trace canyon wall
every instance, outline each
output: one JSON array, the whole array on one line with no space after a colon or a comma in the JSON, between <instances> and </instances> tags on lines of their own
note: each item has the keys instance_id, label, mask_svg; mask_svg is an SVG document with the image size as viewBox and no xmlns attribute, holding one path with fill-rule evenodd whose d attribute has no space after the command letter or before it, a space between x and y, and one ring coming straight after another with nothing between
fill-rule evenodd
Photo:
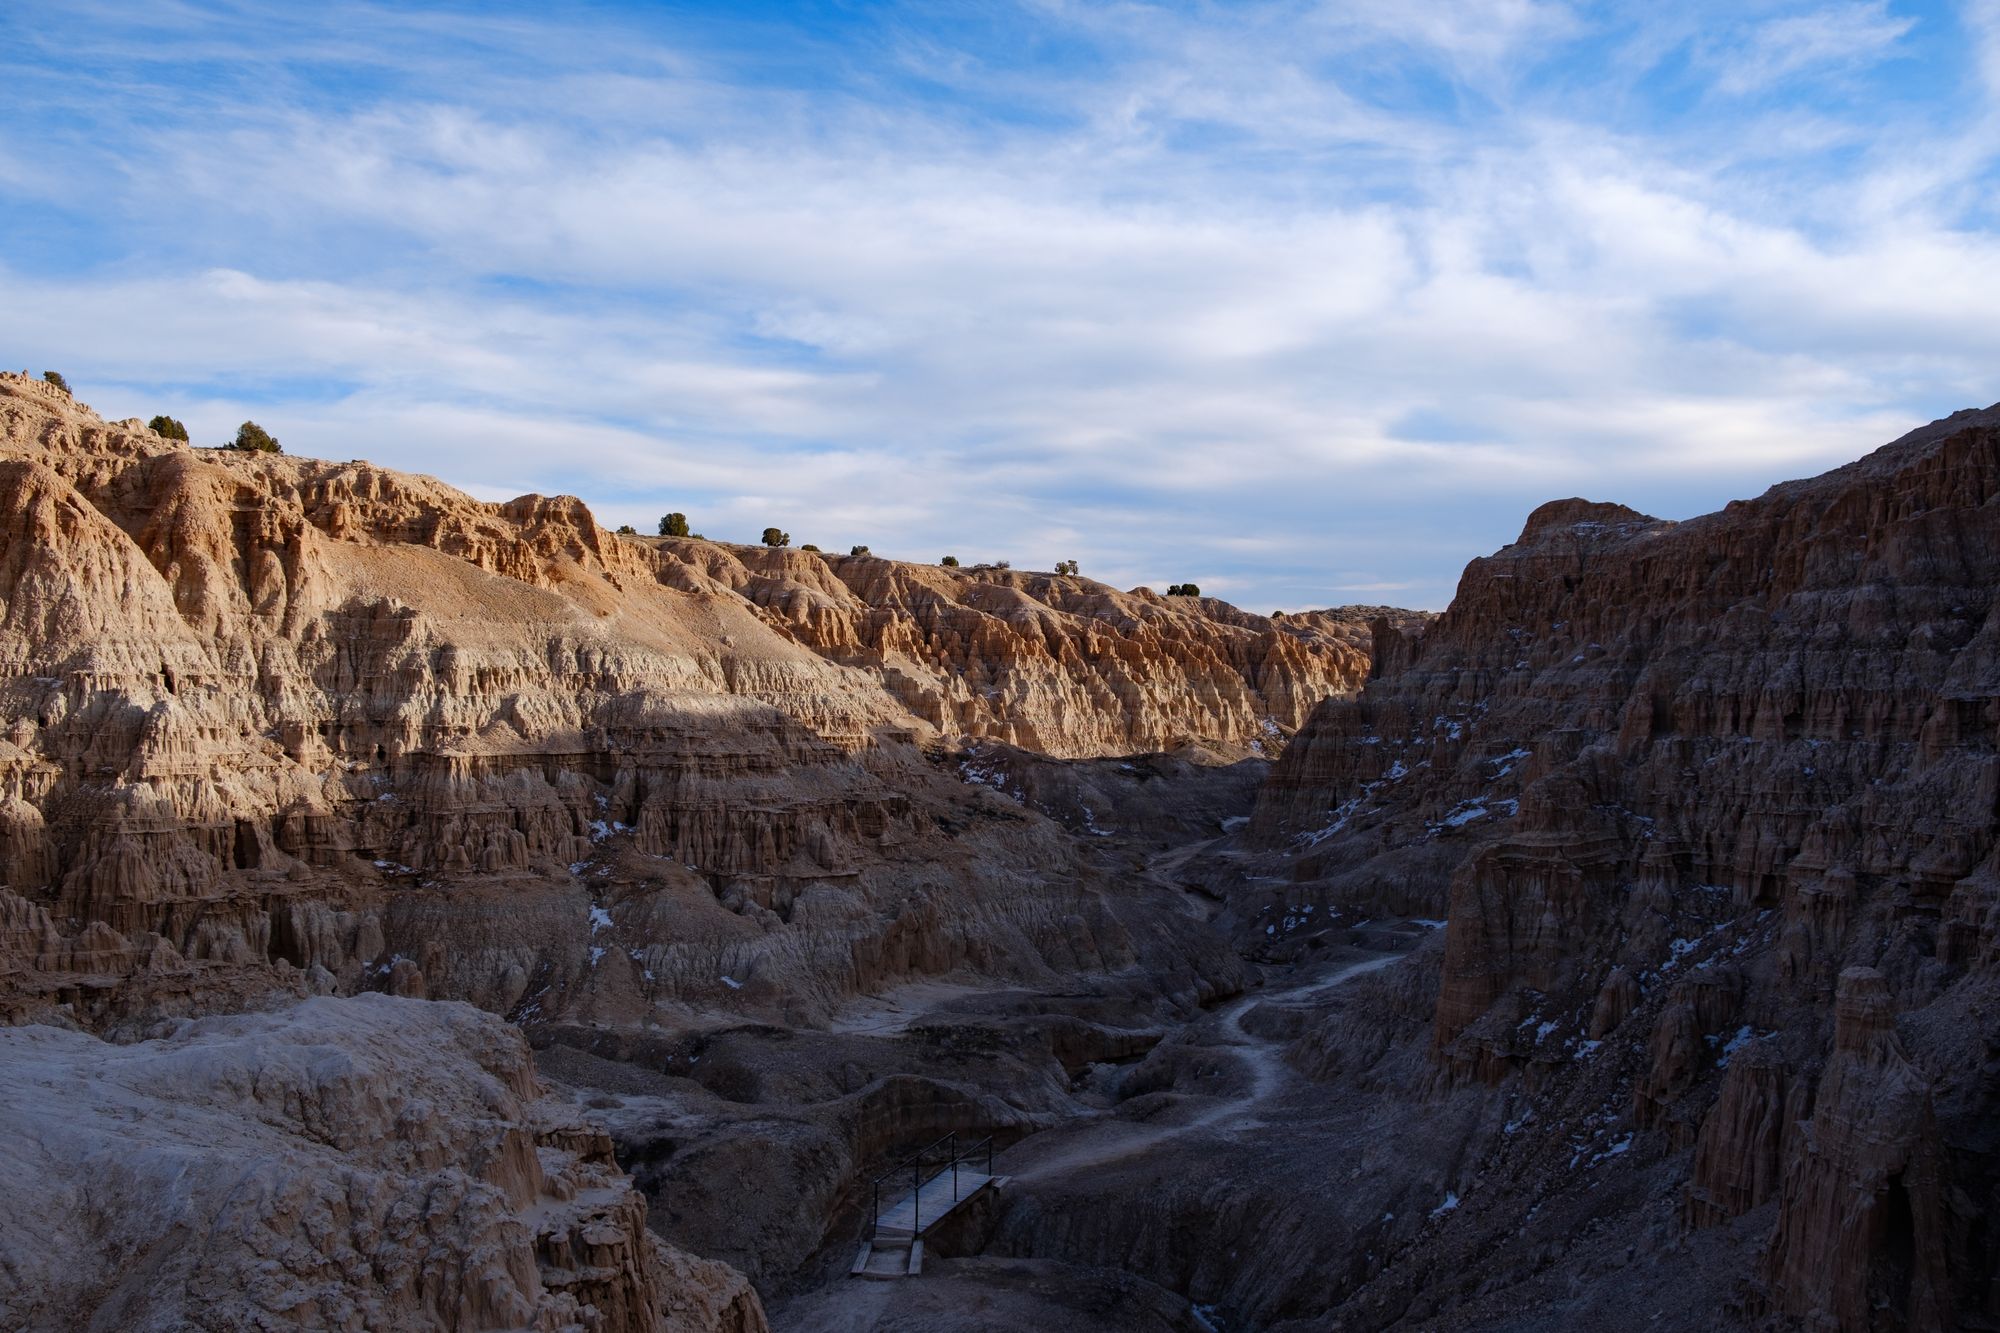
<instances>
[{"instance_id":1,"label":"canyon wall","mask_svg":"<svg viewBox=\"0 0 2000 1333\"><path fill-rule=\"evenodd\" d=\"M0 1011L8 1180L22 1227L46 1219L71 1239L53 1250L24 1229L0 1237L10 1325L58 1328L78 1308L131 1327L246 1327L267 1316L340 1326L757 1329L763 1316L739 1273L657 1244L605 1141L541 1099L519 1037L460 1000L551 1040L587 1045L605 1033L822 1025L854 995L954 969L1030 986L1118 976L1139 1009L1187 1012L1242 985L1242 962L1197 920L1138 891L1034 799L987 776L995 753L1100 756L1169 749L1205 764L1275 753L1323 695L1357 687L1367 665L1355 614L1269 620L1208 600L1119 592L1086 579L610 534L571 498L480 504L436 482L368 465L188 448L130 422L108 423L47 384L0 374ZM915 1073L859 1096L887 1119L819 1178L834 1192L898 1131L954 1106L951 1088ZM651 1188L670 1210L712 1183L666 1172ZM772 1194L808 1252L821 1222ZM118 1149L121 1116L152 1126L141 1152ZM227 1192L232 1169L259 1182L247 1202Z\"/></svg>"},{"instance_id":2,"label":"canyon wall","mask_svg":"<svg viewBox=\"0 0 2000 1333\"><path fill-rule=\"evenodd\" d=\"M765 1002L803 1016L894 975L971 963L1025 971L1128 956L1132 929L1069 871L1070 842L1007 801L967 786L947 751L963 737L1026 744L1053 755L1104 755L1198 743L1237 755L1276 750L1323 696L1355 688L1367 668L1356 617L1333 612L1273 621L1209 600L1119 592L1086 579L612 534L567 497L480 504L436 482L369 465L189 448L129 422L109 423L40 381L0 376L0 945L0 1012L17 1020L60 1011L86 1023L232 1007L273 987L295 995L375 989L450 998L530 1019L576 1006L612 1018L658 1003ZM972 896L967 882L1020 889Z\"/></svg>"},{"instance_id":3,"label":"canyon wall","mask_svg":"<svg viewBox=\"0 0 2000 1333\"><path fill-rule=\"evenodd\" d=\"M1116 1088L1134 1107L1221 1096L1243 1049L1257 1114L1213 1110L1223 1147L1191 1134L1165 1193L1151 1158L1094 1167L1003 1213L997 1247L1126 1270L1260 1327L1611 1328L1643 1299L1674 1311L1665 1326L1888 1330L1999 1327L2000 1144L2000 411L1957 414L1847 467L1682 524L1579 499L1543 505L1511 546L1471 565L1443 617L1355 607L1275 618L1063 576L605 533L573 499L487 504L375 466L192 449L98 417L41 383L0 375L0 1004L11 1067L45 1069L7 1107L10 1124L68 1087L82 1106L137 1106L162 1128L156 1159L206 1179L205 1134L269 1165L268 1209L234 1218L233 1247L284 1256L269 1301L359 1302L364 1285L323 1267L415 1235L369 1200L429 1181L431 1240L470 1276L377 1284L395 1310L598 1327L755 1327L737 1272L654 1245L602 1146L542 1097L505 1027L473 1010L368 995L458 1000L514 1020L604 1103L670 1234L795 1289L817 1271L871 1159L948 1128L1041 1130ZM113 1237L72 1276L23 1267L20 1283L119 1309L122 1271L179 1272L51 1179L60 1152L103 1165L109 1112L91 1111L64 1142L34 1140L0 1165L76 1232ZM452 1107L437 1161L393 1158L394 1133L334 1144L356 1174L334 1227L293 1176L339 1105L397 1119L405 1095ZM1010 995L882 1037L827 1028L855 996L953 972ZM1330 944L1325 956L1413 948L1418 957L1320 1002L1201 1009ZM379 1059L320 1031L392 1025L448 1053L431 1084L398 1090L390 1035ZM264 1126L208 1131L194 1068L280 1099ZM715 1179L771 1164L783 1187L745 1203ZM199 1188L162 1227L213 1225ZM0 1242L0 1263L35 1263L21 1234ZM106 1175L104 1199L157 1182Z\"/></svg>"},{"instance_id":4,"label":"canyon wall","mask_svg":"<svg viewBox=\"0 0 2000 1333\"><path fill-rule=\"evenodd\" d=\"M1394 1309L1432 1279L1450 1290L1478 1253L1489 1281L1503 1251L1600 1171L1650 1171L1671 1184L1684 1246L1708 1228L1750 1227L1738 1311L1769 1311L1825 1329L1989 1327L2000 1314L1993 1268L2000 1174L1991 1128L2000 1121L2000 860L2000 409L1937 421L1851 465L1682 524L1577 499L1542 506L1514 544L1469 566L1449 611L1427 627L1376 624L1375 676L1358 696L1325 701L1272 770L1245 841L1288 866L1284 884L1244 887L1234 907L1246 948L1289 932L1400 912L1449 921L1431 1037L1444 1085L1486 1084L1530 1098L1537 1130L1495 1139L1444 1239L1376 1291Z\"/></svg>"}]
</instances>

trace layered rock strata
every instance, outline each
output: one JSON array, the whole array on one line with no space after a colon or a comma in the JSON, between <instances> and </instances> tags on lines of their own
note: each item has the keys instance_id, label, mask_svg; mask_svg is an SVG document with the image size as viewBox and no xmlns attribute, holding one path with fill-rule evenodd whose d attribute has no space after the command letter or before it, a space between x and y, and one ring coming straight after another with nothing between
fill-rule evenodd
<instances>
[{"instance_id":1,"label":"layered rock strata","mask_svg":"<svg viewBox=\"0 0 2000 1333\"><path fill-rule=\"evenodd\" d=\"M555 1116L498 1020L412 1000L464 1000L548 1035L725 1031L732 1022L822 1025L850 995L952 970L1043 986L1123 975L1143 1006L1185 1012L1241 984L1240 962L1197 922L1147 901L1021 793L979 782L944 738L992 735L1078 755L1176 742L1205 762L1276 750L1321 693L1356 685L1366 660L1336 612L1291 627L1214 603L1124 593L1083 580L615 536L565 498L491 505L373 466L191 449L96 415L35 382L0 375L0 1002L9 1124L26 1124L7 1177L21 1211L75 1233L53 1267L26 1233L0 1238L9 1326L56 1327L76 1309L124 1326L236 1328L281 1319L339 1327L761 1328L756 1299L734 1271L658 1245L600 1133ZM973 1107L937 1081L904 1073L858 1095L802 1181L834 1198L878 1150ZM648 1188L698 1238L714 1181L654 1170ZM762 1208L794 1238L757 1262L799 1263L825 1225L774 1192ZM104 1146L128 1113L153 1127L130 1160ZM247 1202L226 1194L231 1163L260 1182ZM997 1102L979 1115L1010 1124L1025 1114ZM66 1195L61 1161L89 1166ZM732 1150L763 1161L754 1131ZM272 1017L188 1020L248 1008Z\"/></svg>"},{"instance_id":2,"label":"layered rock strata","mask_svg":"<svg viewBox=\"0 0 2000 1333\"><path fill-rule=\"evenodd\" d=\"M1338 612L1274 622L1210 601L1119 592L1088 580L610 534L567 497L482 505L431 480L351 463L195 449L98 416L37 381L2 375L0 405L0 1014L18 1020L61 1012L88 1023L234 1007L274 989L295 995L377 989L455 999L533 1020L579 1005L603 1018L739 998L803 1018L906 971L989 965L1014 971L1130 963L1136 927L1069 871L1068 841L1006 800L967 791L960 774L921 750L943 734L1013 738L1054 754L1120 753L1194 739L1241 753L1278 746L1321 696L1357 685L1366 661ZM980 898L965 883L1020 888Z\"/></svg>"},{"instance_id":3,"label":"layered rock strata","mask_svg":"<svg viewBox=\"0 0 2000 1333\"><path fill-rule=\"evenodd\" d=\"M1447 1081L1524 1089L1541 1109L1536 1142L1568 1134L1576 1162L1679 1179L1678 1227L1751 1226L1739 1304L1829 1329L1983 1327L2000 1313L1991 1283L2000 1170L1989 1130L2000 1114L1990 1063L2000 1046L1995 889L2000 820L2000 410L1938 421L1851 465L1682 524L1575 499L1537 509L1518 542L1469 566L1449 611L1421 631L1377 625L1374 677L1358 697L1325 702L1275 766L1242 846L1287 871L1275 887L1243 886L1233 921L1245 943L1397 911L1449 920L1431 1039ZM1525 1133L1487 1146L1485 1200L1468 1195L1445 1234L1375 1292L1390 1307L1510 1234L1576 1184L1534 1165Z\"/></svg>"}]
</instances>

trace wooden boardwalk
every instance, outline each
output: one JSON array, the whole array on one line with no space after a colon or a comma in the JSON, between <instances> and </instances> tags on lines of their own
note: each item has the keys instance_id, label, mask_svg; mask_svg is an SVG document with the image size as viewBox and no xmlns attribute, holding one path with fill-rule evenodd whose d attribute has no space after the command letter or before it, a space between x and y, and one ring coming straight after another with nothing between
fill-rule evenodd
<instances>
[{"instance_id":1,"label":"wooden boardwalk","mask_svg":"<svg viewBox=\"0 0 2000 1333\"><path fill-rule=\"evenodd\" d=\"M879 1215L876 1225L877 1235L915 1236L929 1229L996 1178L962 1168L955 1172L948 1168L923 1184L921 1189L902 1198Z\"/></svg>"},{"instance_id":2,"label":"wooden boardwalk","mask_svg":"<svg viewBox=\"0 0 2000 1333\"><path fill-rule=\"evenodd\" d=\"M1004 1184L1006 1178L970 1168L954 1151L952 1156L934 1175L875 1213L873 1237L864 1241L850 1270L850 1276L869 1278L902 1278L921 1274L925 1246L923 1237L973 1199ZM920 1177L913 1174L904 1178L913 1182Z\"/></svg>"}]
</instances>

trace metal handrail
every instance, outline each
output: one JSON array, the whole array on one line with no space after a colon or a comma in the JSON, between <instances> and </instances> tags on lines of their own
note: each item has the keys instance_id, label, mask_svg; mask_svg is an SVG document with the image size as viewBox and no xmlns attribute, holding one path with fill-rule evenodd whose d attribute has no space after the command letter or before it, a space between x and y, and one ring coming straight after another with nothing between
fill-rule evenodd
<instances>
[{"instance_id":1,"label":"metal handrail","mask_svg":"<svg viewBox=\"0 0 2000 1333\"><path fill-rule=\"evenodd\" d=\"M871 1233L879 1231L881 1192L883 1182L897 1176L907 1167L912 1174L912 1235L921 1235L921 1192L924 1185L950 1171L952 1175L952 1203L959 1202L958 1163L973 1158L984 1151L986 1176L991 1176L994 1150L993 1135L989 1134L962 1151L957 1147L957 1132L953 1131L893 1164L889 1169L876 1176L872 1183ZM927 1180L923 1174L924 1159L938 1147L946 1147L948 1157Z\"/></svg>"}]
</instances>

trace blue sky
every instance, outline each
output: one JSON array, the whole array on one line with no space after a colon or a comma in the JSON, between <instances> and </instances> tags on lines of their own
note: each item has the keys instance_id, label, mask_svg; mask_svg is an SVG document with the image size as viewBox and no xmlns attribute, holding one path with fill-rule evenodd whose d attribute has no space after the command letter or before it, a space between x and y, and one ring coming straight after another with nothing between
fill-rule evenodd
<instances>
[{"instance_id":1,"label":"blue sky","mask_svg":"<svg viewBox=\"0 0 2000 1333\"><path fill-rule=\"evenodd\" d=\"M564 490L645 531L669 508L709 535L750 541L769 522L825 547L1047 567L1066 557L1119 586L1190 581L1256 610L1379 601L1441 608L1466 560L1510 541L1535 503L1577 493L1679 518L1847 460L1938 414L2000 399L2000 260L1993 173L2000 144L2000 4L1351 0L1347 3L597 4L322 5L17 3L0 54L0 364L59 370L108 417L171 412L212 443L253 415L295 451L430 472L485 498Z\"/></svg>"}]
</instances>

